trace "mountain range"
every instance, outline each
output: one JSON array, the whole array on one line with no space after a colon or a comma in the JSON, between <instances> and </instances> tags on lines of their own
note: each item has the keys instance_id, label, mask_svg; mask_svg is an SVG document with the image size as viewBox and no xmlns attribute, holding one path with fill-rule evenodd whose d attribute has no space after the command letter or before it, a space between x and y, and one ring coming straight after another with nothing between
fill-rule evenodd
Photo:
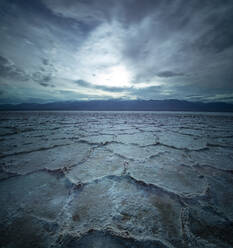
<instances>
[{"instance_id":1,"label":"mountain range","mask_svg":"<svg viewBox=\"0 0 233 248\"><path fill-rule=\"evenodd\" d=\"M169 100L102 100L80 101L67 101L59 102L41 103L43 104L35 103L7 104L0 104L0 110L8 111L15 110L23 110L27 111L36 110L66 110L89 111L189 111L212 112L233 112L233 104L229 103L219 102L210 102L206 103L202 102L194 102L181 100L171 99Z\"/></svg>"}]
</instances>

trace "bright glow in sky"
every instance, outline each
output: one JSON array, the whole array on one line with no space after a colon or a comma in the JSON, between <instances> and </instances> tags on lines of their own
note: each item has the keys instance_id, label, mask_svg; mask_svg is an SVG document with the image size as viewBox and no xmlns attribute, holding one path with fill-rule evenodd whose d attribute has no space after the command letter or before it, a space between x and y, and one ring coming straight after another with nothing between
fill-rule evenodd
<instances>
[{"instance_id":1,"label":"bright glow in sky","mask_svg":"<svg viewBox=\"0 0 233 248\"><path fill-rule=\"evenodd\" d=\"M129 71L124 66L120 65L119 66L115 66L108 68L104 69L103 71L96 75L96 77L93 82L99 85L104 85L110 87L128 87L132 86L131 81L132 79Z\"/></svg>"}]
</instances>

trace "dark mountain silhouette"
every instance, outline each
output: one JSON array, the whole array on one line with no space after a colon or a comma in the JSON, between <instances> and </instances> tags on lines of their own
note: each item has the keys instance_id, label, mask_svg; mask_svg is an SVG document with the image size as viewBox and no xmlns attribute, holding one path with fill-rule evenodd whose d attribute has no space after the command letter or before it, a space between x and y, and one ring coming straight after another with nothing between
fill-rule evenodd
<instances>
[{"instance_id":1,"label":"dark mountain silhouette","mask_svg":"<svg viewBox=\"0 0 233 248\"><path fill-rule=\"evenodd\" d=\"M10 104L4 104L0 105L0 110L73 110L104 111L193 111L216 112L233 112L233 104L220 102L202 103L204 102L192 102L180 100L171 99L169 100L102 100L80 101L74 101L54 102L41 104L35 103Z\"/></svg>"}]
</instances>

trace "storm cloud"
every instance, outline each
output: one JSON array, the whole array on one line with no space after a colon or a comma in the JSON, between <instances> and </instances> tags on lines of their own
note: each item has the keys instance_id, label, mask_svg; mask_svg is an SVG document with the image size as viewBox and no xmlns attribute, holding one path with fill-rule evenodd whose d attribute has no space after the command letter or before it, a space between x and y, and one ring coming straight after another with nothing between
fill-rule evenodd
<instances>
[{"instance_id":1,"label":"storm cloud","mask_svg":"<svg viewBox=\"0 0 233 248\"><path fill-rule=\"evenodd\" d=\"M1 38L0 53L0 89L2 102L24 102L28 99L41 99L41 101L123 98L128 99L167 99L172 98L189 100L212 101L218 100L232 102L233 86L233 2L226 0L222 1L203 0L192 1L178 0L147 0L143 1L139 0L88 0L84 1L78 0L37 0L33 1L15 0L8 1L2 0L0 4L0 34Z\"/></svg>"},{"instance_id":2,"label":"storm cloud","mask_svg":"<svg viewBox=\"0 0 233 248\"><path fill-rule=\"evenodd\" d=\"M157 76L160 77L166 77L164 78L179 76L183 76L184 74L183 73L179 73L170 71L164 71L157 73Z\"/></svg>"}]
</instances>

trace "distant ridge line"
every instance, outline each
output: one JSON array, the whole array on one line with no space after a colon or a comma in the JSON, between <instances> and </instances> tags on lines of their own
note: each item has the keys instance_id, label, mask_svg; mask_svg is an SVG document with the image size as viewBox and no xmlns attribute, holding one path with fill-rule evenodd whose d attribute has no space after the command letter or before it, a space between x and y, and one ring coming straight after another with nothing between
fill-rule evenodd
<instances>
[{"instance_id":1,"label":"distant ridge line","mask_svg":"<svg viewBox=\"0 0 233 248\"><path fill-rule=\"evenodd\" d=\"M38 103L7 104L0 104L0 110L3 111L25 110L29 111L38 110L42 110L46 111L51 110L61 110L92 111L182 111L205 112L233 112L233 104L229 103L219 102L211 102L207 103L201 102L193 102L181 100L171 99L169 100L102 100L80 101L73 101L53 102L40 104Z\"/></svg>"}]
</instances>

